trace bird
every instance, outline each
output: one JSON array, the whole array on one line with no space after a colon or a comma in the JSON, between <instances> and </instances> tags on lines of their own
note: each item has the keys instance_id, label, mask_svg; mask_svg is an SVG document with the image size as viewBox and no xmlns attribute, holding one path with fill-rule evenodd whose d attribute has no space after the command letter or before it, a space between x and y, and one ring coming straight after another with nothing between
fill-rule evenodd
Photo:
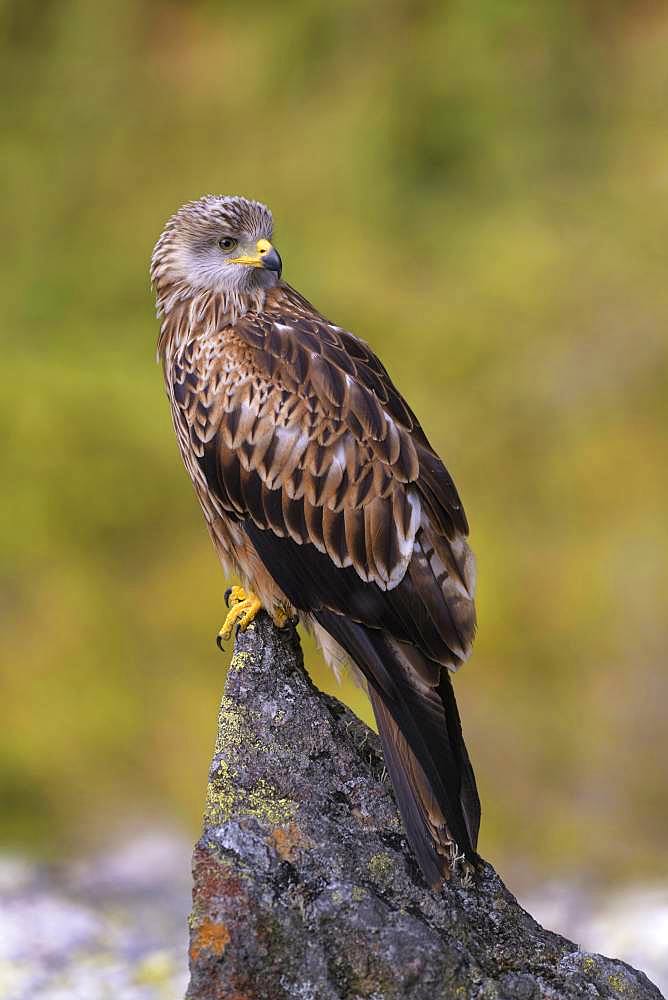
<instances>
[{"instance_id":1,"label":"bird","mask_svg":"<svg viewBox=\"0 0 668 1000\"><path fill-rule=\"evenodd\" d=\"M330 321L282 277L282 259L273 244L273 216L265 204L239 196L208 195L182 205L167 221L151 256L150 274L160 328L157 345L179 449L202 508L210 536L224 570L242 581L227 591L228 612L218 641L229 639L235 627L245 630L263 607L280 628L298 620L313 633L334 672L349 664L369 695L405 833L427 884L437 890L461 864L467 878L479 865L480 802L450 676L469 656L475 631L475 561L468 543L468 522L453 480L377 355L363 339Z\"/></svg>"}]
</instances>

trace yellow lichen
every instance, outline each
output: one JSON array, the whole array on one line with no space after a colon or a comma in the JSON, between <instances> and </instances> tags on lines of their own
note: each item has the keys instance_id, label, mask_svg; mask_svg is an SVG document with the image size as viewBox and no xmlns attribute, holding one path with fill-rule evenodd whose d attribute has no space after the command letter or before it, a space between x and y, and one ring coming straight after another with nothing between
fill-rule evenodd
<instances>
[{"instance_id":1,"label":"yellow lichen","mask_svg":"<svg viewBox=\"0 0 668 1000\"><path fill-rule=\"evenodd\" d=\"M353 901L358 902L365 898L367 894L363 888L355 886L352 890L351 896Z\"/></svg>"},{"instance_id":2,"label":"yellow lichen","mask_svg":"<svg viewBox=\"0 0 668 1000\"><path fill-rule=\"evenodd\" d=\"M254 736L249 721L251 716L248 710L236 704L229 697L224 696L221 701L218 719L218 729L215 749L215 753L219 753L229 750L237 750L243 747L251 749L265 749Z\"/></svg>"},{"instance_id":3,"label":"yellow lichen","mask_svg":"<svg viewBox=\"0 0 668 1000\"><path fill-rule=\"evenodd\" d=\"M215 778L208 783L205 808L205 819L207 824L216 825L226 821L232 813L235 804L236 794L230 771L229 765L225 762L219 762Z\"/></svg>"},{"instance_id":4,"label":"yellow lichen","mask_svg":"<svg viewBox=\"0 0 668 1000\"><path fill-rule=\"evenodd\" d=\"M228 748L237 748L241 745L247 725L242 709L235 705L228 696L224 696L221 701L218 722L218 731L215 752L219 753Z\"/></svg>"},{"instance_id":5,"label":"yellow lichen","mask_svg":"<svg viewBox=\"0 0 668 1000\"><path fill-rule=\"evenodd\" d=\"M278 796L275 788L262 778L247 795L247 804L244 808L248 809L250 815L253 815L260 819L264 819L276 826L289 821L293 816L295 809L295 805L290 799Z\"/></svg>"},{"instance_id":6,"label":"yellow lichen","mask_svg":"<svg viewBox=\"0 0 668 1000\"><path fill-rule=\"evenodd\" d=\"M273 826L277 826L288 823L293 818L296 804L287 798L279 796L277 790L264 779L260 779L253 787L248 790L236 786L232 769L226 762L220 761L214 779L208 784L205 812L206 823L210 825L218 825L230 819L232 815L243 816L252 816Z\"/></svg>"},{"instance_id":7,"label":"yellow lichen","mask_svg":"<svg viewBox=\"0 0 668 1000\"><path fill-rule=\"evenodd\" d=\"M273 826L277 826L290 822L296 807L292 801L279 795L276 789L263 779L258 780L252 788L246 789L238 787L234 767L224 759L218 759L207 790L205 820L210 825L218 825L228 820L233 815L253 816ZM218 731L215 753L235 759L242 750L269 751L257 740L252 726L253 714L246 708L237 704L225 695L221 701L218 723ZM251 654L241 652L238 657L247 657Z\"/></svg>"},{"instance_id":8,"label":"yellow lichen","mask_svg":"<svg viewBox=\"0 0 668 1000\"><path fill-rule=\"evenodd\" d=\"M626 991L627 984L625 980L621 975L617 974L618 975L609 975L608 980L609 984L612 989L618 992L622 992L622 993Z\"/></svg>"},{"instance_id":9,"label":"yellow lichen","mask_svg":"<svg viewBox=\"0 0 668 1000\"><path fill-rule=\"evenodd\" d=\"M391 877L393 870L392 861L388 854L382 852L373 855L368 863L368 867L371 874L376 880L382 881L386 881Z\"/></svg>"},{"instance_id":10,"label":"yellow lichen","mask_svg":"<svg viewBox=\"0 0 668 1000\"><path fill-rule=\"evenodd\" d=\"M241 670L250 662L252 662L252 654L246 651L236 651L230 662L229 670L237 672Z\"/></svg>"}]
</instances>

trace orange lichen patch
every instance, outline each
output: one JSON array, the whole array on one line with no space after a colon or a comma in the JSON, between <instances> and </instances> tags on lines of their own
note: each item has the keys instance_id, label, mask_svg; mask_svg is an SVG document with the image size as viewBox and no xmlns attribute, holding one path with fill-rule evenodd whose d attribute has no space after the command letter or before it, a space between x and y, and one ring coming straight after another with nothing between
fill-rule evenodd
<instances>
[{"instance_id":1,"label":"orange lichen patch","mask_svg":"<svg viewBox=\"0 0 668 1000\"><path fill-rule=\"evenodd\" d=\"M267 840L268 845L273 848L282 859L288 861L294 861L299 851L310 846L311 842L302 832L294 821L285 826L275 827L269 836Z\"/></svg>"},{"instance_id":2,"label":"orange lichen patch","mask_svg":"<svg viewBox=\"0 0 668 1000\"><path fill-rule=\"evenodd\" d=\"M198 846L195 850L193 857L193 875L198 901L203 903L216 897L237 897L243 893L244 889L240 880L232 871L227 869L220 861L214 858L204 849Z\"/></svg>"},{"instance_id":3,"label":"orange lichen patch","mask_svg":"<svg viewBox=\"0 0 668 1000\"><path fill-rule=\"evenodd\" d=\"M190 946L189 952L191 960L197 960L202 951L208 951L217 957L221 956L230 940L230 934L226 926L222 923L206 919L194 930L193 937Z\"/></svg>"}]
</instances>

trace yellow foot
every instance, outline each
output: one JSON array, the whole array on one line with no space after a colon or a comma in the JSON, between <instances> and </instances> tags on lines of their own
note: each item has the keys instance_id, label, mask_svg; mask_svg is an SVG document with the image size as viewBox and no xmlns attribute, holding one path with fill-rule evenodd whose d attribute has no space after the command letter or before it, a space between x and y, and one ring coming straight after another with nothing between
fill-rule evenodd
<instances>
[{"instance_id":1,"label":"yellow foot","mask_svg":"<svg viewBox=\"0 0 668 1000\"><path fill-rule=\"evenodd\" d=\"M242 632L250 625L262 607L261 602L253 592L246 592L242 587L232 586L226 594L226 601L230 609L223 625L218 634L217 641L219 646L223 640L230 640L234 626L237 624Z\"/></svg>"},{"instance_id":2,"label":"yellow foot","mask_svg":"<svg viewBox=\"0 0 668 1000\"><path fill-rule=\"evenodd\" d=\"M276 604L272 612L272 618L275 625L278 629L282 630L290 627L294 628L298 622L298 618L290 614L282 604Z\"/></svg>"}]
</instances>

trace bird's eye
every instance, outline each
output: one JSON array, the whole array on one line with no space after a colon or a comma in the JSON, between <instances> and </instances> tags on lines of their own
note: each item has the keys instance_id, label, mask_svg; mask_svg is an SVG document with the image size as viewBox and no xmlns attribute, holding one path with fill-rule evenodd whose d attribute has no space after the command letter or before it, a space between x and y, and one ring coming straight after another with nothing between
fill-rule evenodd
<instances>
[{"instance_id":1,"label":"bird's eye","mask_svg":"<svg viewBox=\"0 0 668 1000\"><path fill-rule=\"evenodd\" d=\"M232 251L236 248L238 244L238 240L231 237L222 237L218 242L221 249L226 252Z\"/></svg>"}]
</instances>

